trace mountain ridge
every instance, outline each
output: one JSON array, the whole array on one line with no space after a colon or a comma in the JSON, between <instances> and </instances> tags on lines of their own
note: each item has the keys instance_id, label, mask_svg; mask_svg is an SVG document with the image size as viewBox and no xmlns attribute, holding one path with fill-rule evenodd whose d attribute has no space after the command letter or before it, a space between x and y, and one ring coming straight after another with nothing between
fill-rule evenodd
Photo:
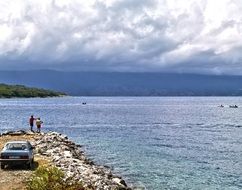
<instances>
[{"instance_id":1,"label":"mountain ridge","mask_svg":"<svg viewBox=\"0 0 242 190\"><path fill-rule=\"evenodd\" d=\"M79 96L242 96L242 76L218 75L187 74L167 73L136 73L128 72L130 73L112 72L71 72L47 70L34 70L30 71L0 71L0 83L15 84L27 85L28 86L49 89L64 92L70 95Z\"/></svg>"}]
</instances>

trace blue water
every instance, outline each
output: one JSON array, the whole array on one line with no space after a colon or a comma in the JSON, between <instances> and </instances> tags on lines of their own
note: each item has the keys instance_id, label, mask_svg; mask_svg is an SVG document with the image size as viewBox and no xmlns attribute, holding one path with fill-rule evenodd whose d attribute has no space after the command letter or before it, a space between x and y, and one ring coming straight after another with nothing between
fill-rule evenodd
<instances>
[{"instance_id":1,"label":"blue water","mask_svg":"<svg viewBox=\"0 0 242 190\"><path fill-rule=\"evenodd\" d=\"M96 163L110 166L116 174L120 174L131 184L150 190L171 189L176 190L189 189L193 190L206 189L216 189L233 190L242 189L242 98L238 97L133 97L64 97L66 98L28 99L0 99L0 132L11 129L19 129L28 128L28 119L31 114L38 116L44 121L43 131L55 130L66 134L77 143L83 144L87 153ZM228 108L229 104L236 104L240 106L238 109ZM219 108L220 103L227 106L223 108ZM86 106L81 104L87 102Z\"/></svg>"}]
</instances>

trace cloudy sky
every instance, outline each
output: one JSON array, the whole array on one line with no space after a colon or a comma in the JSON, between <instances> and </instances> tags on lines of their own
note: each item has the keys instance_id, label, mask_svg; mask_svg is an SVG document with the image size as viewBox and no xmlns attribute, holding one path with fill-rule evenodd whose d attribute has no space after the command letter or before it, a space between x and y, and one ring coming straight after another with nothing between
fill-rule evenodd
<instances>
[{"instance_id":1,"label":"cloudy sky","mask_svg":"<svg viewBox=\"0 0 242 190\"><path fill-rule=\"evenodd\" d=\"M46 69L92 71L133 71L142 72L146 71L210 73L219 74L242 74L242 0L236 0L70 0L0 0L0 70L31 69Z\"/></svg>"}]
</instances>

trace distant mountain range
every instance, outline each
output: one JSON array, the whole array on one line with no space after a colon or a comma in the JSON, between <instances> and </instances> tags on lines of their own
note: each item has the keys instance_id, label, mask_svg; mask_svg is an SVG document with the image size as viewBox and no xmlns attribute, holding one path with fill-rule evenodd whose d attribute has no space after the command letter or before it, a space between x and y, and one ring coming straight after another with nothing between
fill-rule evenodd
<instances>
[{"instance_id":1,"label":"distant mountain range","mask_svg":"<svg viewBox=\"0 0 242 190\"><path fill-rule=\"evenodd\" d=\"M81 96L242 96L242 76L224 76L189 74L159 73L132 73L106 72L63 72L47 70L36 70L34 71L0 71L0 83L15 84L19 84L28 86L49 89L64 92L70 95Z\"/></svg>"}]
</instances>

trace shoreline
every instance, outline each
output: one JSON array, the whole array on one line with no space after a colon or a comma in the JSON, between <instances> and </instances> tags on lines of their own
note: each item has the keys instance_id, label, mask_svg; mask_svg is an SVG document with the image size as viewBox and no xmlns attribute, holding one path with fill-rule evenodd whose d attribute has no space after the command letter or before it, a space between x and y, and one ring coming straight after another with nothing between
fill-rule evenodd
<instances>
[{"instance_id":1,"label":"shoreline","mask_svg":"<svg viewBox=\"0 0 242 190\"><path fill-rule=\"evenodd\" d=\"M0 99L29 99L38 98L42 99L49 98L58 98L69 97L73 97L69 95L59 95L57 96L48 96L42 97L38 96L28 97L19 97L15 96L9 97L4 97L0 96Z\"/></svg>"},{"instance_id":2,"label":"shoreline","mask_svg":"<svg viewBox=\"0 0 242 190\"><path fill-rule=\"evenodd\" d=\"M84 151L82 149L82 145L77 144L73 141L69 140L67 136L56 132L36 133L28 132L20 130L21 131L8 131L0 134L0 138L9 136L14 137L21 138L32 137L30 141L33 146L35 146L35 156L41 156L55 166L64 172L67 177L72 177L76 181L81 181L84 187L87 188L99 190L131 190L132 188L128 186L124 180L119 176L112 173L111 169L105 166L101 166L96 164L90 159L86 156Z\"/></svg>"}]
</instances>

